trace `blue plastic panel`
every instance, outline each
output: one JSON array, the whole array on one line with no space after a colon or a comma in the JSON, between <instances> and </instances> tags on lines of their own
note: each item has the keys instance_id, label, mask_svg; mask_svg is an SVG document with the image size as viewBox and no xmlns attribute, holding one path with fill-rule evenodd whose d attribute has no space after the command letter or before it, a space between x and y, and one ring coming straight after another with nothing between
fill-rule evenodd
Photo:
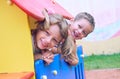
<instances>
[{"instance_id":1,"label":"blue plastic panel","mask_svg":"<svg viewBox=\"0 0 120 79\"><path fill-rule=\"evenodd\" d=\"M79 60L79 62L77 66L76 65L75 70L76 78L74 79L85 79L84 66L84 61L81 55L83 54L83 51L82 46L78 46L77 48L77 52Z\"/></svg>"},{"instance_id":2,"label":"blue plastic panel","mask_svg":"<svg viewBox=\"0 0 120 79\"><path fill-rule=\"evenodd\" d=\"M79 56L79 61L78 65L74 66L71 66L64 61L64 59L61 59L60 55L59 54L54 57L54 62L53 62L49 65L45 65L44 61L43 60L39 60L35 61L35 65L36 79L43 79L43 75L44 76L48 79L84 79L84 65L83 60L80 55L82 54L82 46L80 46L77 48L78 58ZM57 72L57 74L54 74L54 72Z\"/></svg>"}]
</instances>

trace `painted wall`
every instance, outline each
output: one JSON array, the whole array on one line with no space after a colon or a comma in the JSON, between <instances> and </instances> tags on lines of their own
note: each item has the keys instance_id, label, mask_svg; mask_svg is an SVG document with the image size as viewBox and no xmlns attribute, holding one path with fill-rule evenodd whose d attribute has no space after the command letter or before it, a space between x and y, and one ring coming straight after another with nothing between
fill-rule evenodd
<instances>
[{"instance_id":1,"label":"painted wall","mask_svg":"<svg viewBox=\"0 0 120 79\"><path fill-rule=\"evenodd\" d=\"M32 49L32 45L30 31L28 24L27 15L21 10L13 4L14 5L9 5L7 1L8 0L0 0L0 73L7 73L24 72L33 71L34 73L34 65Z\"/></svg>"},{"instance_id":2,"label":"painted wall","mask_svg":"<svg viewBox=\"0 0 120 79\"><path fill-rule=\"evenodd\" d=\"M120 37L115 37L117 38L112 38L108 40L98 41L93 42L95 41L91 42L93 41L77 41L78 45L82 45L83 47L83 51L84 49L83 53L88 56L89 55L94 54L98 54L96 55L101 54L107 54L120 53L120 39L119 41Z\"/></svg>"},{"instance_id":3,"label":"painted wall","mask_svg":"<svg viewBox=\"0 0 120 79\"><path fill-rule=\"evenodd\" d=\"M108 53L109 54L111 52L120 52L120 50L117 49L120 49L120 38L119 40L120 36L120 4L119 6L120 0L98 0L100 1L96 0L66 0L55 0L60 4L68 11L75 16L77 13L82 12L87 12L91 14L95 19L95 22L96 24L94 32L89 35L88 36L87 38L77 41L77 44L80 45L82 44L84 46L84 50L86 54L94 53L98 54L99 53L100 55L100 51L102 54L104 50L104 53Z\"/></svg>"}]
</instances>

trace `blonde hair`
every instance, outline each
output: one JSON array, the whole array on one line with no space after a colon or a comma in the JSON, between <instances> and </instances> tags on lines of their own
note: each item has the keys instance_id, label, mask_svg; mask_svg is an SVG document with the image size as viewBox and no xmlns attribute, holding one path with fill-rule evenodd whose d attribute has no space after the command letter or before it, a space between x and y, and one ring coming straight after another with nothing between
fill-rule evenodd
<instances>
[{"instance_id":1,"label":"blonde hair","mask_svg":"<svg viewBox=\"0 0 120 79\"><path fill-rule=\"evenodd\" d=\"M54 24L58 25L58 26L60 29L60 33L63 39L61 42L63 43L61 45L61 43L58 45L58 49L60 46L63 57L64 56L66 56L72 52L73 46L73 41L68 35L68 31L69 27L67 22L65 18L62 16L58 14L48 14L46 10L45 11L44 9L43 14L45 17L46 18L42 21L38 21L36 22L37 24L36 29L33 30L32 34L35 38L36 36L36 35L39 30L45 30L49 29L50 25L54 25Z\"/></svg>"},{"instance_id":2,"label":"blonde hair","mask_svg":"<svg viewBox=\"0 0 120 79\"><path fill-rule=\"evenodd\" d=\"M73 52L75 51L73 50L74 48L75 43L74 42L73 38L69 35L63 44L61 50L63 51L61 52L64 57L68 56L69 55Z\"/></svg>"},{"instance_id":3,"label":"blonde hair","mask_svg":"<svg viewBox=\"0 0 120 79\"><path fill-rule=\"evenodd\" d=\"M69 65L74 65L78 64L79 61L78 58L77 54L76 51L77 53L76 49L76 45L73 38L71 38L73 37L69 35L62 47L61 50L62 50L61 54L62 52L62 56L65 60L65 61L69 63Z\"/></svg>"},{"instance_id":4,"label":"blonde hair","mask_svg":"<svg viewBox=\"0 0 120 79\"><path fill-rule=\"evenodd\" d=\"M64 17L58 14L48 14L46 10L45 11L44 9L43 14L45 17L46 18L42 21L37 21L36 24L37 22L36 30L45 30L49 29L50 25L54 25L54 24L58 25L60 29L60 33L62 37L66 39L68 35L68 30L67 32L68 28L68 24L67 21L63 18Z\"/></svg>"}]
</instances>

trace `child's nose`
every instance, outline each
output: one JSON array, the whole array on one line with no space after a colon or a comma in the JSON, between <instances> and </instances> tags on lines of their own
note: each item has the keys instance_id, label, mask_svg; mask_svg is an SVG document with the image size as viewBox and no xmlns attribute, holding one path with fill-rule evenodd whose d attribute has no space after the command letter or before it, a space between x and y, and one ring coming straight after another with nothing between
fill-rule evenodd
<instances>
[{"instance_id":1,"label":"child's nose","mask_svg":"<svg viewBox=\"0 0 120 79\"><path fill-rule=\"evenodd\" d=\"M49 38L48 36L46 40L47 44L49 44L51 43L51 39L52 39L49 35Z\"/></svg>"},{"instance_id":2,"label":"child's nose","mask_svg":"<svg viewBox=\"0 0 120 79\"><path fill-rule=\"evenodd\" d=\"M83 35L83 30L81 28L78 32L80 38L81 36L83 39L84 33Z\"/></svg>"},{"instance_id":3,"label":"child's nose","mask_svg":"<svg viewBox=\"0 0 120 79\"><path fill-rule=\"evenodd\" d=\"M80 36L82 33L82 29L79 29L78 32Z\"/></svg>"}]
</instances>

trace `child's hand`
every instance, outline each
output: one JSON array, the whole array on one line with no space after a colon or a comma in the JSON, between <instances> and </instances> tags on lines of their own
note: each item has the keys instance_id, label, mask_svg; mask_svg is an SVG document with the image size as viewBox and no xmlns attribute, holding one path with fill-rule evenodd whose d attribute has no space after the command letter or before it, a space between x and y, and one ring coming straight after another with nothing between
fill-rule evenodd
<instances>
[{"instance_id":1,"label":"child's hand","mask_svg":"<svg viewBox=\"0 0 120 79\"><path fill-rule=\"evenodd\" d=\"M61 48L59 47L55 47L48 49L49 51L55 54L60 54L61 52Z\"/></svg>"},{"instance_id":2,"label":"child's hand","mask_svg":"<svg viewBox=\"0 0 120 79\"><path fill-rule=\"evenodd\" d=\"M52 52L48 51L44 52L42 55L43 59L46 63L47 65L51 63L52 61L53 63L54 55Z\"/></svg>"}]
</instances>

